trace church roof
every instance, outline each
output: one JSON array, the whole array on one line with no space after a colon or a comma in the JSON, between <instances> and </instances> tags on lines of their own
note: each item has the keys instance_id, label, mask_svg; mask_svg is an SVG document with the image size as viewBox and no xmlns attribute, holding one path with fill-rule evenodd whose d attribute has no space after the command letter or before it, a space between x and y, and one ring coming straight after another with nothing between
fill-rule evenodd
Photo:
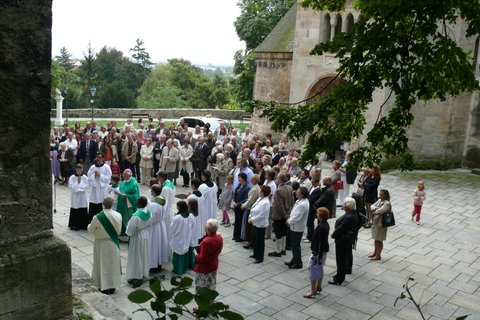
<instances>
[{"instance_id":1,"label":"church roof","mask_svg":"<svg viewBox=\"0 0 480 320\"><path fill-rule=\"evenodd\" d=\"M297 3L295 3L273 29L264 40L253 52L293 52L293 46L294 42L296 21L297 7Z\"/></svg>"}]
</instances>

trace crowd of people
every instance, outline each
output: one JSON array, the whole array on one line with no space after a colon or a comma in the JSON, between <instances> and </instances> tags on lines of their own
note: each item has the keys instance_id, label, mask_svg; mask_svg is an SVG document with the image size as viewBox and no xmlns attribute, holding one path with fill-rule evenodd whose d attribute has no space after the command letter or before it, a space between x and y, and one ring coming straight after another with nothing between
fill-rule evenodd
<instances>
[{"instance_id":1,"label":"crowd of people","mask_svg":"<svg viewBox=\"0 0 480 320\"><path fill-rule=\"evenodd\" d=\"M222 237L217 234L218 224L229 227L233 224L233 240L242 244L245 249L253 249L251 257L254 263L263 263L265 255L265 240L273 239L276 249L266 255L282 259L288 249L292 251L292 258L284 264L291 269L303 269L301 242L309 243L312 253L308 266L310 273L311 287L305 298L311 298L322 290L323 269L329 249L328 236L334 238L337 270L331 284L340 285L352 271L352 251L356 245L358 232L361 227L372 228L374 251L368 256L373 260L380 260L387 229L382 224L382 214L391 211L390 195L387 189L378 190L381 179L379 166L364 170L357 180L357 171L349 162L350 152L345 152L340 160L332 161L332 171L322 175L322 157L303 167L298 166L301 150L290 145L286 135L274 144L270 133L261 138L247 127L242 135L236 128L227 128L223 122L216 131L210 131L208 125L190 130L186 124L166 126L164 121L135 124L129 119L121 129L113 121L106 127L99 128L94 120L83 129L79 126L54 129L50 137L53 176L61 184L68 185L71 191L71 211L69 225L72 230L87 229L96 237L93 278L102 292L109 293L119 285L118 265L118 245L122 241L130 241L126 275L129 283L133 285L143 280L152 272L158 272L166 262L172 260L173 272L180 275L192 268L197 274L196 286L215 288L218 258L223 246ZM185 200L175 201L175 190L179 177L183 186L190 189ZM421 202L425 199L423 188L415 191L416 199L413 217L420 217ZM337 207L346 212L336 219L331 235L328 220L337 217ZM140 195L139 183L150 186L148 194ZM350 193L356 181L358 189ZM107 261L111 265L107 269L103 266ZM89 201L86 192L90 189ZM222 213L217 218L217 209Z\"/></svg>"}]
</instances>

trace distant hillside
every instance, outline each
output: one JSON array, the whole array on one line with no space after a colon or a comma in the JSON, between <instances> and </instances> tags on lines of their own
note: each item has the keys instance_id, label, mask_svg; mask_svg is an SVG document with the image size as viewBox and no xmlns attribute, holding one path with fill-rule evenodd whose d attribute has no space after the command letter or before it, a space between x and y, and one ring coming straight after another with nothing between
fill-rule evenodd
<instances>
[{"instance_id":1,"label":"distant hillside","mask_svg":"<svg viewBox=\"0 0 480 320\"><path fill-rule=\"evenodd\" d=\"M209 64L210 65L197 65L202 71L202 73L206 76L210 78L214 78L216 74L217 75L228 78L233 76L233 66L217 66Z\"/></svg>"}]
</instances>

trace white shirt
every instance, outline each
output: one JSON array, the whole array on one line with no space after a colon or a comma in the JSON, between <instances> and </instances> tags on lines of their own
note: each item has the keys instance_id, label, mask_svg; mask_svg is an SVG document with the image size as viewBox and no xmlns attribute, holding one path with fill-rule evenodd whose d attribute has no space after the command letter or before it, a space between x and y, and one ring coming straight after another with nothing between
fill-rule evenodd
<instances>
[{"instance_id":1,"label":"white shirt","mask_svg":"<svg viewBox=\"0 0 480 320\"><path fill-rule=\"evenodd\" d=\"M88 208L87 192L89 185L87 176L82 175L79 183L76 175L72 175L69 179L68 186L71 192L71 208L75 209L84 208Z\"/></svg>"},{"instance_id":2,"label":"white shirt","mask_svg":"<svg viewBox=\"0 0 480 320\"><path fill-rule=\"evenodd\" d=\"M269 197L262 198L264 199L259 198L253 205L250 212L250 217L249 217L253 225L254 226L258 228L263 228L268 227L269 223L270 202L268 198Z\"/></svg>"},{"instance_id":3,"label":"white shirt","mask_svg":"<svg viewBox=\"0 0 480 320\"><path fill-rule=\"evenodd\" d=\"M66 141L68 148L72 150L75 156L77 153L77 151L78 143L76 139L72 139L70 142L70 139L67 139Z\"/></svg>"},{"instance_id":4,"label":"white shirt","mask_svg":"<svg viewBox=\"0 0 480 320\"><path fill-rule=\"evenodd\" d=\"M294 205L290 214L290 218L287 221L290 227L290 230L296 232L302 232L305 230L310 204L309 206L309 201L305 198L306 199L297 200Z\"/></svg>"},{"instance_id":5,"label":"white shirt","mask_svg":"<svg viewBox=\"0 0 480 320\"><path fill-rule=\"evenodd\" d=\"M87 174L90 187L91 185L90 202L93 203L98 204L103 202L105 195L107 194L112 173L109 165L105 163L102 167L97 167L94 165L91 166ZM96 178L95 173L97 170L101 175Z\"/></svg>"}]
</instances>

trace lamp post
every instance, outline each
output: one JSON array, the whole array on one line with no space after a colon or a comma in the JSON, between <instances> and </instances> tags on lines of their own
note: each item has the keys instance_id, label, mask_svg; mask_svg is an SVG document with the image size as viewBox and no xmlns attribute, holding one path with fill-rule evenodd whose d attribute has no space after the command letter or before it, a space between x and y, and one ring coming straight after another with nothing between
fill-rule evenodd
<instances>
[{"instance_id":1,"label":"lamp post","mask_svg":"<svg viewBox=\"0 0 480 320\"><path fill-rule=\"evenodd\" d=\"M69 89L67 85L65 85L64 88L65 99L64 103L66 112L66 122L68 122L68 111L67 100L66 98L68 93L68 89Z\"/></svg>"},{"instance_id":2,"label":"lamp post","mask_svg":"<svg viewBox=\"0 0 480 320\"><path fill-rule=\"evenodd\" d=\"M91 107L91 119L93 123L94 114L93 107L94 99L93 99L95 95L97 90L95 86L93 84L89 89L91 97L90 101Z\"/></svg>"}]
</instances>

